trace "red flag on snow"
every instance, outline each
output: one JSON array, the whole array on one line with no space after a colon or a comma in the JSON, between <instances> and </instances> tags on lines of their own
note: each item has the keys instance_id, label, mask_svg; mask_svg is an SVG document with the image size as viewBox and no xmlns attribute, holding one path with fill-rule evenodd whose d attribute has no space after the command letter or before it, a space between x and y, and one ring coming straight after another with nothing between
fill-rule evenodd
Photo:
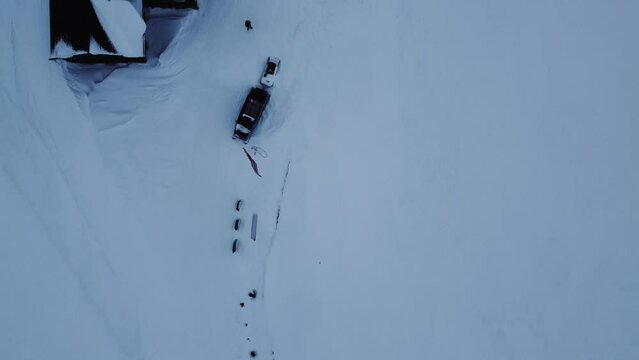
<instances>
[{"instance_id":1,"label":"red flag on snow","mask_svg":"<svg viewBox=\"0 0 639 360\"><path fill-rule=\"evenodd\" d=\"M249 160L254 171L259 177L262 177L259 173L257 166L257 164L255 161L247 151L244 147L243 149L244 151Z\"/></svg>"}]
</instances>

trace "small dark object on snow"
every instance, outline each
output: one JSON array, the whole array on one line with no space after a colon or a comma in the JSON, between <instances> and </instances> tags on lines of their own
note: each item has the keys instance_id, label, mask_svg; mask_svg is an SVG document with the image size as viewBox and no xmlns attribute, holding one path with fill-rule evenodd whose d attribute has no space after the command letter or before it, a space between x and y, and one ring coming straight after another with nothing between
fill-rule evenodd
<instances>
[{"instance_id":1,"label":"small dark object on snow","mask_svg":"<svg viewBox=\"0 0 639 360\"><path fill-rule=\"evenodd\" d=\"M247 30L248 31L252 29L253 29L252 24L250 20L246 20L245 22L245 26Z\"/></svg>"},{"instance_id":2,"label":"small dark object on snow","mask_svg":"<svg viewBox=\"0 0 639 360\"><path fill-rule=\"evenodd\" d=\"M252 358L256 357L257 353L255 351L251 351L250 354L250 355Z\"/></svg>"},{"instance_id":3,"label":"small dark object on snow","mask_svg":"<svg viewBox=\"0 0 639 360\"><path fill-rule=\"evenodd\" d=\"M242 307L244 307L244 302L241 302L240 305Z\"/></svg>"},{"instance_id":4,"label":"small dark object on snow","mask_svg":"<svg viewBox=\"0 0 639 360\"><path fill-rule=\"evenodd\" d=\"M244 202L240 199L241 200L237 200L235 208L236 208L236 211L240 211L241 207L243 203Z\"/></svg>"},{"instance_id":5,"label":"small dark object on snow","mask_svg":"<svg viewBox=\"0 0 639 360\"><path fill-rule=\"evenodd\" d=\"M244 147L243 149L251 165L253 170L256 174L258 177L262 177L258 169L257 164L253 158Z\"/></svg>"},{"instance_id":6,"label":"small dark object on snow","mask_svg":"<svg viewBox=\"0 0 639 360\"><path fill-rule=\"evenodd\" d=\"M257 225L258 217L257 213L254 213L252 217L251 234L251 236L252 240L256 241L256 237Z\"/></svg>"},{"instance_id":7,"label":"small dark object on snow","mask_svg":"<svg viewBox=\"0 0 639 360\"><path fill-rule=\"evenodd\" d=\"M253 299L255 299L257 294L256 295L256 291L254 288L252 291L248 293L248 296Z\"/></svg>"},{"instance_id":8,"label":"small dark object on snow","mask_svg":"<svg viewBox=\"0 0 639 360\"><path fill-rule=\"evenodd\" d=\"M244 323L244 326L247 327L248 327L248 323Z\"/></svg>"},{"instance_id":9,"label":"small dark object on snow","mask_svg":"<svg viewBox=\"0 0 639 360\"><path fill-rule=\"evenodd\" d=\"M238 249L239 241L240 240L236 239L233 241L232 248L232 253L235 253Z\"/></svg>"},{"instance_id":10,"label":"small dark object on snow","mask_svg":"<svg viewBox=\"0 0 639 360\"><path fill-rule=\"evenodd\" d=\"M235 231L239 230L239 229L241 222L241 218L240 220L239 218L234 221L234 229Z\"/></svg>"}]
</instances>

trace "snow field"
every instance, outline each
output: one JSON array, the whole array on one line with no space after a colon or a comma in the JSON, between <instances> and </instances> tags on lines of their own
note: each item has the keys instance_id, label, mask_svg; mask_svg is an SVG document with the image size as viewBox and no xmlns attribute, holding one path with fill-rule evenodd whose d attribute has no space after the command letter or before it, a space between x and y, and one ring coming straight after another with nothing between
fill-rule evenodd
<instances>
[{"instance_id":1,"label":"snow field","mask_svg":"<svg viewBox=\"0 0 639 360\"><path fill-rule=\"evenodd\" d=\"M637 5L619 0L611 3L495 1L300 1L278 0L203 1L198 12L152 29L161 39L154 51L167 50L148 64L113 67L95 73L83 67L48 62L47 0L12 2L1 15L0 86L0 356L12 359L244 359L254 350L260 359L524 358L529 359L601 358L634 359L637 354L637 244L639 204L636 134L637 52L632 46ZM249 88L258 84L266 59L270 54L283 60L264 119L251 143L267 150L268 158L256 157L263 179L254 175L239 143L231 140L234 119ZM244 199L241 230L233 231L235 200ZM258 241L250 240L251 214L259 213ZM240 252L231 254L232 239L240 238ZM242 23L251 18L255 30L247 32ZM257 299L247 297L256 288Z\"/></svg>"}]
</instances>

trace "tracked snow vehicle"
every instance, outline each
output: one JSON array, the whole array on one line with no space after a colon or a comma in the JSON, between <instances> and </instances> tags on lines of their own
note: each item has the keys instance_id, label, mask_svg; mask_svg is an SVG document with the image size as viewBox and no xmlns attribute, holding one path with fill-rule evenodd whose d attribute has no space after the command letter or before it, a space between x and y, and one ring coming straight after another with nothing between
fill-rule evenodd
<instances>
[{"instance_id":1,"label":"tracked snow vehicle","mask_svg":"<svg viewBox=\"0 0 639 360\"><path fill-rule=\"evenodd\" d=\"M236 121L235 130L234 129L233 139L239 139L247 143L248 143L253 131L258 124L265 108L270 98L270 94L262 88L252 88L247 96Z\"/></svg>"}]
</instances>

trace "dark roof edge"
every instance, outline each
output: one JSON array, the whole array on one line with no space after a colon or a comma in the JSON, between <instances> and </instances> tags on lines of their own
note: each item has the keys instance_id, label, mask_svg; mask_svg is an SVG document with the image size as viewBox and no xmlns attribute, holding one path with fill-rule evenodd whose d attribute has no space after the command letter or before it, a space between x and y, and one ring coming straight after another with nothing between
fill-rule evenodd
<instances>
[{"instance_id":1,"label":"dark roof edge","mask_svg":"<svg viewBox=\"0 0 639 360\"><path fill-rule=\"evenodd\" d=\"M53 57L48 59L53 61L58 60L64 60L68 62L78 63L95 64L105 64L128 63L146 63L147 61L146 57L128 57L120 55L96 54L80 54L67 57Z\"/></svg>"},{"instance_id":2,"label":"dark roof edge","mask_svg":"<svg viewBox=\"0 0 639 360\"><path fill-rule=\"evenodd\" d=\"M183 2L185 3L172 2L159 0L143 0L143 7L148 8L164 8L187 9L199 9L198 3L196 0L188 1Z\"/></svg>"}]
</instances>

